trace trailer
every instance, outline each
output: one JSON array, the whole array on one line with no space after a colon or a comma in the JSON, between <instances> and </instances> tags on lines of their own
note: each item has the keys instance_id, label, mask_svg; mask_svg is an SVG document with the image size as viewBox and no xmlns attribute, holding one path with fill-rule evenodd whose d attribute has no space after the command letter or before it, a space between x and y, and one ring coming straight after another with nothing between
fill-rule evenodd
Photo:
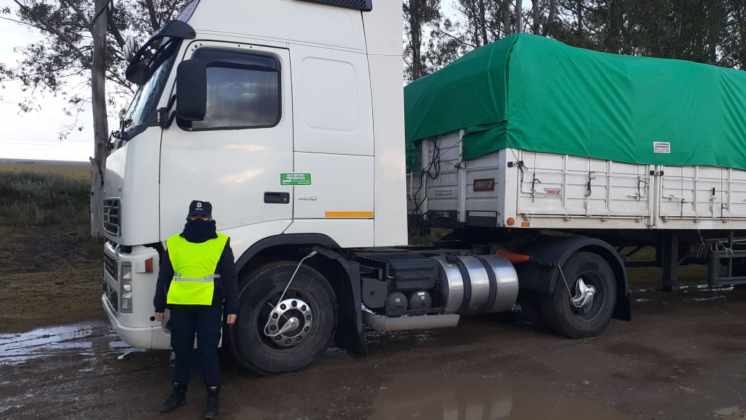
<instances>
[{"instance_id":1,"label":"trailer","mask_svg":"<svg viewBox=\"0 0 746 420\"><path fill-rule=\"evenodd\" d=\"M181 230L188 203L194 199L212 201L218 228L230 236L240 283L238 324L225 330L223 341L240 366L264 375L303 369L332 344L361 355L367 352L366 332L372 329L383 332L458 326L462 316L507 312L534 306L557 334L572 338L600 335L614 318L630 320L627 256L644 245L658 246L666 287L676 289L676 268L683 262L709 263L711 282L739 283L746 278L744 240L746 148L741 146L743 73L679 62L681 73L641 59L599 54L520 34L477 50L439 72L411 84L402 96L401 5L393 1L291 0L224 2L216 0L194 0L136 53L125 74L140 87L114 140L104 176L104 263L102 305L116 333L135 348L170 349L168 322L155 320L152 304L164 240ZM447 226L453 230L444 239L425 247L408 246L410 226Z\"/></svg>"},{"instance_id":2,"label":"trailer","mask_svg":"<svg viewBox=\"0 0 746 420\"><path fill-rule=\"evenodd\" d=\"M408 206L410 218L418 224L458 228L511 229L513 238L552 234L574 234L601 239L617 248L653 246L658 249L656 265L665 267L665 288L675 288L678 261L708 263L708 278L713 285L743 280L743 271L728 260L737 253L746 225L746 135L742 108L746 103L746 72L683 61L614 55L570 47L557 41L520 33L472 52L441 71L412 83L406 90L408 161Z\"/></svg>"}]
</instances>

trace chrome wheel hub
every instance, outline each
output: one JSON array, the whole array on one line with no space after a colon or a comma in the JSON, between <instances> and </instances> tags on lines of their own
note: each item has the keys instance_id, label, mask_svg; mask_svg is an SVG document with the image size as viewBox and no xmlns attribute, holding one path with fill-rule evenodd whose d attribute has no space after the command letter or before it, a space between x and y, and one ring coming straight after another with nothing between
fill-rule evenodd
<instances>
[{"instance_id":1,"label":"chrome wheel hub","mask_svg":"<svg viewBox=\"0 0 746 420\"><path fill-rule=\"evenodd\" d=\"M582 277L576 281L574 293L570 300L572 306L577 309L585 309L589 307L593 304L593 300L596 293L596 288L592 285L586 284Z\"/></svg>"},{"instance_id":2,"label":"chrome wheel hub","mask_svg":"<svg viewBox=\"0 0 746 420\"><path fill-rule=\"evenodd\" d=\"M284 347L292 347L301 343L309 333L313 322L313 314L309 305L301 299L294 298L290 298L282 301L275 305L270 313L266 324L264 328L264 334L274 342L277 346Z\"/></svg>"}]
</instances>

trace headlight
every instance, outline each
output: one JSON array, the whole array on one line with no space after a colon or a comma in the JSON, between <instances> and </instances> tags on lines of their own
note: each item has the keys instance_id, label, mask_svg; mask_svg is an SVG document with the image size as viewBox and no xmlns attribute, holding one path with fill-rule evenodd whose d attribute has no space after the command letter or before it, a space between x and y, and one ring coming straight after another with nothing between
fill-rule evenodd
<instances>
[{"instance_id":1,"label":"headlight","mask_svg":"<svg viewBox=\"0 0 746 420\"><path fill-rule=\"evenodd\" d=\"M132 266L131 262L121 262L120 279L120 291L119 295L120 299L119 306L119 311L123 313L132 313Z\"/></svg>"}]
</instances>

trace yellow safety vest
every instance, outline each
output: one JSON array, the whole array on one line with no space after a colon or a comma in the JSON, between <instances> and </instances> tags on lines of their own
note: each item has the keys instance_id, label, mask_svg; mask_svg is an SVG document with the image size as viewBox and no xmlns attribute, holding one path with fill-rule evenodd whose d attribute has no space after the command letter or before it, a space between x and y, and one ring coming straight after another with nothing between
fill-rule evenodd
<instances>
[{"instance_id":1,"label":"yellow safety vest","mask_svg":"<svg viewBox=\"0 0 746 420\"><path fill-rule=\"evenodd\" d=\"M218 237L201 243L193 243L188 241L180 235L174 235L167 240L167 247L170 260L174 270L174 274L167 293L167 305L212 305L214 292L214 282L217 266L229 237L222 233L218 233Z\"/></svg>"}]
</instances>

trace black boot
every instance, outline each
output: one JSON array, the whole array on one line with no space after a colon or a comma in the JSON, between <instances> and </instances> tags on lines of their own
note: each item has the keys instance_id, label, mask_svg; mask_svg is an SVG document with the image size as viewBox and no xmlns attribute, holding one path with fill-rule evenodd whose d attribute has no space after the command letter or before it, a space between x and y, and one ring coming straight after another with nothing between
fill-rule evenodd
<instances>
[{"instance_id":1,"label":"black boot","mask_svg":"<svg viewBox=\"0 0 746 420\"><path fill-rule=\"evenodd\" d=\"M174 383L171 393L167 399L162 403L160 411L162 413L167 413L172 411L186 404L186 396L187 386L182 384Z\"/></svg>"},{"instance_id":2,"label":"black boot","mask_svg":"<svg viewBox=\"0 0 746 420\"><path fill-rule=\"evenodd\" d=\"M207 396L206 407L204 413L204 418L208 420L216 419L218 415L218 401L219 387L208 387L207 392Z\"/></svg>"}]
</instances>

